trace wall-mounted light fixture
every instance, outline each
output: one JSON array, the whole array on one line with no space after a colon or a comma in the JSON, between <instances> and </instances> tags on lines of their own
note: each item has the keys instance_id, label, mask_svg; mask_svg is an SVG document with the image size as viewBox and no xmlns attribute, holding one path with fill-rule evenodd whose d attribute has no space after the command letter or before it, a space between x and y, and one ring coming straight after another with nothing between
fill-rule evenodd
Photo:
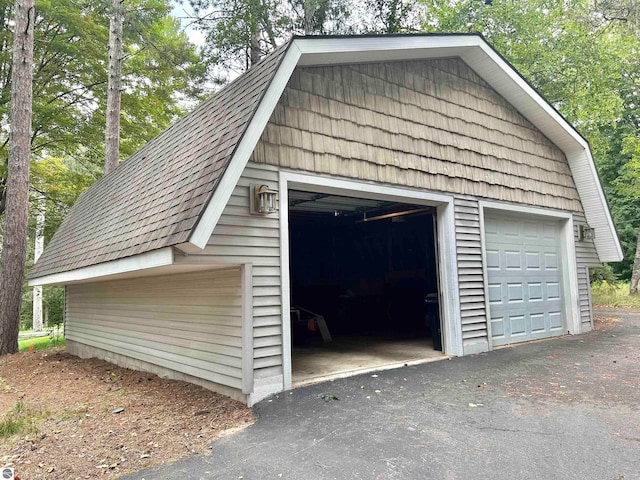
<instances>
[{"instance_id":1,"label":"wall-mounted light fixture","mask_svg":"<svg viewBox=\"0 0 640 480\"><path fill-rule=\"evenodd\" d=\"M277 190L272 189L267 185L250 185L250 210L251 214L266 215L276 213L278 210L278 194Z\"/></svg>"},{"instance_id":2,"label":"wall-mounted light fixture","mask_svg":"<svg viewBox=\"0 0 640 480\"><path fill-rule=\"evenodd\" d=\"M578 240L581 241L591 241L595 239L595 230L594 228L587 225L579 225L578 228Z\"/></svg>"}]
</instances>

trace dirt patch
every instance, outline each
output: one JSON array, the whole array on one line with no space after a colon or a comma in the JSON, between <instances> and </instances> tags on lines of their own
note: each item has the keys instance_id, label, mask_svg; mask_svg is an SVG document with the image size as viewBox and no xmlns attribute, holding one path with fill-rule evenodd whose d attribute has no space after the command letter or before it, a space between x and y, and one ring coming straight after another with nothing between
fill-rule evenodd
<instances>
[{"instance_id":1,"label":"dirt patch","mask_svg":"<svg viewBox=\"0 0 640 480\"><path fill-rule=\"evenodd\" d=\"M183 382L162 379L154 375L123 369L96 359L83 360L66 353L61 349L50 349L45 351L24 353L3 357L0 364L0 412L8 412L20 403L24 415L34 426L9 438L0 438L0 464L12 466L22 479L75 479L112 478L147 467L173 461L193 453L207 453L209 444L217 438L253 423L252 411L240 403L197 386Z\"/></svg>"},{"instance_id":2,"label":"dirt patch","mask_svg":"<svg viewBox=\"0 0 640 480\"><path fill-rule=\"evenodd\" d=\"M526 368L521 374L507 380L503 384L509 396L527 399L535 399L536 402L589 403L597 405L626 405L632 408L637 407L638 383L640 376L640 336L637 329L639 315L634 318L622 316L623 311L627 315L636 315L634 310L620 309L621 315L616 317L609 311L594 314L594 326L593 331L580 335L556 339L545 340L540 351L544 357L530 359L530 363L536 362L536 369Z\"/></svg>"},{"instance_id":3,"label":"dirt patch","mask_svg":"<svg viewBox=\"0 0 640 480\"><path fill-rule=\"evenodd\" d=\"M594 315L594 330L600 331L605 330L609 330L620 324L621 320L619 318L611 317L603 315Z\"/></svg>"}]
</instances>

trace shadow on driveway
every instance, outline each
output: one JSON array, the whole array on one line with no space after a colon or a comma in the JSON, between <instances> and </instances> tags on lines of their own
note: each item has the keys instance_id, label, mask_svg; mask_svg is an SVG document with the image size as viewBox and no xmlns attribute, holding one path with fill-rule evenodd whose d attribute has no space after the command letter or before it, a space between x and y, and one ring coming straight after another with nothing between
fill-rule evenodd
<instances>
[{"instance_id":1,"label":"shadow on driveway","mask_svg":"<svg viewBox=\"0 0 640 480\"><path fill-rule=\"evenodd\" d=\"M481 478L519 480L525 479L640 480L640 310L597 310L604 328L582 335L554 339L500 349L494 352L348 378L287 392L260 403L254 409L259 420L249 428L213 443L212 455L189 457L175 464L139 472L122 479L241 479L246 480L261 479L428 479L461 480Z\"/></svg>"}]
</instances>

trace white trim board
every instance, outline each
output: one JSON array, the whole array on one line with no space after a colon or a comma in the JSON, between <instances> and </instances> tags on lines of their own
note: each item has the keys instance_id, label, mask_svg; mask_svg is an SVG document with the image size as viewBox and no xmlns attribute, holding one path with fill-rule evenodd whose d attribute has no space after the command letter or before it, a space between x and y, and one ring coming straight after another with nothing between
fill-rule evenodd
<instances>
[{"instance_id":1,"label":"white trim board","mask_svg":"<svg viewBox=\"0 0 640 480\"><path fill-rule=\"evenodd\" d=\"M242 393L247 394L251 394L254 389L254 343L253 320L253 265L249 263L241 265L242 316Z\"/></svg>"},{"instance_id":2,"label":"white trim board","mask_svg":"<svg viewBox=\"0 0 640 480\"><path fill-rule=\"evenodd\" d=\"M27 282L29 286L58 284L68 284L81 281L127 273L142 270L169 266L174 263L174 259L173 246L160 249L121 259L115 260L56 274L48 275L31 279Z\"/></svg>"},{"instance_id":3,"label":"white trim board","mask_svg":"<svg viewBox=\"0 0 640 480\"><path fill-rule=\"evenodd\" d=\"M299 49L295 43L290 45L259 106L238 146L232 159L214 192L212 197L197 225L190 235L189 242L200 248L204 249L241 176L243 171L261 136L297 64L301 54Z\"/></svg>"},{"instance_id":4,"label":"white trim board","mask_svg":"<svg viewBox=\"0 0 640 480\"><path fill-rule=\"evenodd\" d=\"M576 334L581 332L580 321L579 296L576 255L573 222L573 217L571 213L555 210L509 204L487 201L479 201L479 205L481 221L481 238L483 262L483 273L485 285L485 306L487 314L487 320L490 349L494 349L490 329L491 316L488 292L488 273L486 263L486 246L484 225L485 211L489 210L494 212L499 211L507 213L519 213L531 216L543 217L560 221L561 225L560 237L561 255L563 260L562 269L562 276L564 303L563 307L568 333Z\"/></svg>"},{"instance_id":5,"label":"white trim board","mask_svg":"<svg viewBox=\"0 0 640 480\"><path fill-rule=\"evenodd\" d=\"M573 215L569 212L552 209L507 203L493 201L479 200L478 204L481 210L480 212L482 215L484 208L494 210L499 210L514 213L522 213L528 215L540 216L550 218L555 218L572 219Z\"/></svg>"},{"instance_id":6,"label":"white trim board","mask_svg":"<svg viewBox=\"0 0 640 480\"><path fill-rule=\"evenodd\" d=\"M290 321L290 303L289 232L288 190L295 189L367 199L377 199L437 206L438 271L440 288L440 298L444 317L441 321L443 336L444 355L463 356L463 351L455 241L455 222L453 198L445 195L419 190L367 183L346 179L305 174L282 170L279 177L280 189L280 211L282 324L284 389L290 389L292 384Z\"/></svg>"},{"instance_id":7,"label":"white trim board","mask_svg":"<svg viewBox=\"0 0 640 480\"><path fill-rule=\"evenodd\" d=\"M404 203L418 203L432 206L453 201L453 197L445 194L431 192L420 189L412 189L408 187L401 187L337 177L315 174L303 173L293 170L281 169L280 180L286 180L289 189L308 190L315 192L333 194L350 197L378 200L389 200Z\"/></svg>"},{"instance_id":8,"label":"white trim board","mask_svg":"<svg viewBox=\"0 0 640 480\"><path fill-rule=\"evenodd\" d=\"M279 175L280 235L280 262L281 284L282 326L282 354L283 376L283 389L288 390L292 388L292 356L290 310L291 302L290 298L289 245L289 226L288 203L288 181L286 175L281 171Z\"/></svg>"}]
</instances>

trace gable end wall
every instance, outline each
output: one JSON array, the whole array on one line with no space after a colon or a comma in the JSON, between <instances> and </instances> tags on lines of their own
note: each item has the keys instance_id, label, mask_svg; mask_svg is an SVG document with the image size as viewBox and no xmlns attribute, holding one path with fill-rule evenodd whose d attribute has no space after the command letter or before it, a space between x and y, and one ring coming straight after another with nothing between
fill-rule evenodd
<instances>
[{"instance_id":1,"label":"gable end wall","mask_svg":"<svg viewBox=\"0 0 640 480\"><path fill-rule=\"evenodd\" d=\"M576 224L585 223L583 209L565 155L467 66L459 58L435 60L298 68L292 76L252 156L253 162L291 169L405 186L454 194L456 238L464 353L473 353L489 348L483 285L483 275L478 198L573 212ZM599 264L593 243L578 242L576 246L582 330L590 330L591 318L587 266Z\"/></svg>"},{"instance_id":2,"label":"gable end wall","mask_svg":"<svg viewBox=\"0 0 640 480\"><path fill-rule=\"evenodd\" d=\"M449 59L300 68L294 72L253 154L252 161L294 169L496 200L577 212L583 211L565 155L458 58Z\"/></svg>"}]
</instances>

